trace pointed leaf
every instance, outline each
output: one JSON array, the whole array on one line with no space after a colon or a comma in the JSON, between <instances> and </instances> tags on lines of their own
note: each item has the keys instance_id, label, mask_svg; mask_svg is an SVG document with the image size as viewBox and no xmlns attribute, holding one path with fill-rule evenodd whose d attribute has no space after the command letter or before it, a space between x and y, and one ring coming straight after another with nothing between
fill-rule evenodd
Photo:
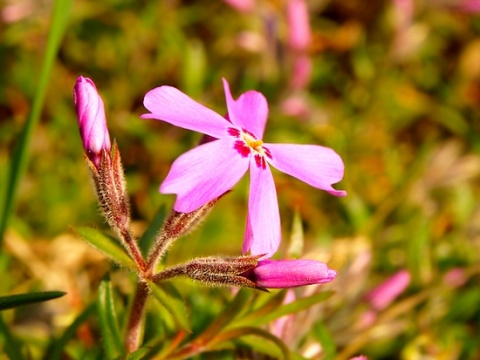
<instances>
[{"instance_id":1,"label":"pointed leaf","mask_svg":"<svg viewBox=\"0 0 480 360\"><path fill-rule=\"evenodd\" d=\"M24 305L40 302L46 301L64 296L67 293L59 291L49 291L47 292L36 292L21 294L12 295L8 296L0 297L0 311L3 310L13 308Z\"/></svg>"},{"instance_id":2,"label":"pointed leaf","mask_svg":"<svg viewBox=\"0 0 480 360\"><path fill-rule=\"evenodd\" d=\"M126 359L127 360L141 360L150 350L150 348L142 347L134 352L129 354Z\"/></svg>"},{"instance_id":3,"label":"pointed leaf","mask_svg":"<svg viewBox=\"0 0 480 360\"><path fill-rule=\"evenodd\" d=\"M156 284L149 281L148 285L154 296L166 309L172 316L175 320L178 326L182 329L188 332L191 332L190 322L187 315L187 310L185 304L178 291L171 283L165 282L160 283L162 284Z\"/></svg>"},{"instance_id":4,"label":"pointed leaf","mask_svg":"<svg viewBox=\"0 0 480 360\"><path fill-rule=\"evenodd\" d=\"M282 303L286 293L285 291L281 291L274 295L276 296L272 296L264 303L263 303L257 308L237 319L232 326L246 326L255 325L255 326L259 324L259 320L268 315L280 307ZM262 300L263 296L258 299Z\"/></svg>"},{"instance_id":5,"label":"pointed leaf","mask_svg":"<svg viewBox=\"0 0 480 360\"><path fill-rule=\"evenodd\" d=\"M103 253L116 263L122 266L127 268L134 269L135 265L133 261L121 246L118 241L108 236L102 232L96 229L88 227L79 227L75 229L79 236L90 244L97 249Z\"/></svg>"},{"instance_id":6,"label":"pointed leaf","mask_svg":"<svg viewBox=\"0 0 480 360\"><path fill-rule=\"evenodd\" d=\"M102 337L102 341L105 353L107 359L115 359L123 354L123 350L122 339L118 328L117 317L115 310L110 279L108 275L100 282L97 305L97 312L99 316L99 320Z\"/></svg>"},{"instance_id":7,"label":"pointed leaf","mask_svg":"<svg viewBox=\"0 0 480 360\"><path fill-rule=\"evenodd\" d=\"M277 359L284 359L286 360L291 359L290 352L285 344L278 338L267 331L256 327L241 327L232 329L222 332L215 337L210 344L209 349L213 349L218 346L227 341L236 340L241 337L253 335L267 340L277 346L273 348L264 342L260 341L249 342L253 349L254 349L267 354Z\"/></svg>"}]
</instances>

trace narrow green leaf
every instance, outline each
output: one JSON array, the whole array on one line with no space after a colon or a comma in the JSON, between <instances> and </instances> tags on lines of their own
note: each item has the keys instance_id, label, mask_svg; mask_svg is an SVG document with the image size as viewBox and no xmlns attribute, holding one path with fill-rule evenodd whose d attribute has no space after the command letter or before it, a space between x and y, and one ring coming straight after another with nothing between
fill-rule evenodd
<instances>
[{"instance_id":1,"label":"narrow green leaf","mask_svg":"<svg viewBox=\"0 0 480 360\"><path fill-rule=\"evenodd\" d=\"M97 305L97 309L102 336L102 341L105 353L107 359L115 359L123 354L123 348L122 339L118 327L116 311L115 310L112 292L112 288L109 276L108 275L100 282Z\"/></svg>"},{"instance_id":2,"label":"narrow green leaf","mask_svg":"<svg viewBox=\"0 0 480 360\"><path fill-rule=\"evenodd\" d=\"M139 242L140 250L145 257L148 253L154 242L155 237L159 232L165 220L167 214L165 205L161 205L157 211L153 220L149 226L140 239Z\"/></svg>"},{"instance_id":3,"label":"narrow green leaf","mask_svg":"<svg viewBox=\"0 0 480 360\"><path fill-rule=\"evenodd\" d=\"M14 152L11 160L3 207L0 217L0 244L2 243L5 230L11 215L14 210L14 205L19 183L27 165L27 158L29 145L36 125L39 120L51 74L62 38L68 23L69 14L72 0L56 0L54 4L52 20L48 37L38 85L32 105L23 129L20 135Z\"/></svg>"},{"instance_id":4,"label":"narrow green leaf","mask_svg":"<svg viewBox=\"0 0 480 360\"><path fill-rule=\"evenodd\" d=\"M209 349L214 349L218 346L227 341L236 340L241 337L253 335L267 340L275 345L276 347L269 346L265 343L261 341L253 341L248 344L254 349L278 359L291 360L290 352L285 344L278 338L267 331L256 327L241 327L239 328L231 329L220 333L213 339L209 345Z\"/></svg>"},{"instance_id":5,"label":"narrow green leaf","mask_svg":"<svg viewBox=\"0 0 480 360\"><path fill-rule=\"evenodd\" d=\"M23 360L24 358L21 352L21 346L17 339L13 337L8 328L4 322L2 317L0 315L0 336L3 336L4 340L3 349L10 360Z\"/></svg>"},{"instance_id":6,"label":"narrow green leaf","mask_svg":"<svg viewBox=\"0 0 480 360\"><path fill-rule=\"evenodd\" d=\"M143 359L146 354L150 351L150 348L143 347L134 352L129 354L126 359L127 360L139 360Z\"/></svg>"},{"instance_id":7,"label":"narrow green leaf","mask_svg":"<svg viewBox=\"0 0 480 360\"><path fill-rule=\"evenodd\" d=\"M245 289L240 289L234 298L220 315L216 317L215 321L202 333L197 337L196 341L201 342L207 342L211 339L218 333L236 317L240 315L242 311L245 307L245 303L251 298L252 291Z\"/></svg>"},{"instance_id":8,"label":"narrow green leaf","mask_svg":"<svg viewBox=\"0 0 480 360\"><path fill-rule=\"evenodd\" d=\"M274 295L270 297L267 302L264 303L259 307L253 310L247 314L245 314L241 317L237 318L238 319L233 326L237 326L237 322L240 326L244 326L257 325L259 320L276 310L280 307L282 303L286 293L285 291L281 291ZM262 300L262 298L259 299Z\"/></svg>"},{"instance_id":9,"label":"narrow green leaf","mask_svg":"<svg viewBox=\"0 0 480 360\"><path fill-rule=\"evenodd\" d=\"M293 302L274 308L267 312L264 307L245 316L237 320L231 327L236 327L254 324L256 326L263 325L280 317L283 316L299 312L328 299L334 292L326 291L325 292L317 293L305 298L301 298Z\"/></svg>"},{"instance_id":10,"label":"narrow green leaf","mask_svg":"<svg viewBox=\"0 0 480 360\"><path fill-rule=\"evenodd\" d=\"M149 282L148 285L154 296L165 308L172 316L179 327L185 331L191 332L190 322L188 318L187 311L185 304L178 291L173 284L167 282L163 282L160 284L156 284Z\"/></svg>"},{"instance_id":11,"label":"narrow green leaf","mask_svg":"<svg viewBox=\"0 0 480 360\"><path fill-rule=\"evenodd\" d=\"M88 227L77 227L75 230L81 238L103 253L116 263L124 267L134 269L135 265L133 261L121 246L118 241L108 236L102 232L96 229Z\"/></svg>"},{"instance_id":12,"label":"narrow green leaf","mask_svg":"<svg viewBox=\"0 0 480 360\"><path fill-rule=\"evenodd\" d=\"M335 342L332 335L326 327L322 322L318 322L314 325L312 333L314 337L318 340L322 347L325 360L330 360L335 359L336 355L336 347Z\"/></svg>"},{"instance_id":13,"label":"narrow green leaf","mask_svg":"<svg viewBox=\"0 0 480 360\"><path fill-rule=\"evenodd\" d=\"M66 351L67 344L71 339L75 337L77 329L95 312L95 304L92 304L84 310L65 331L59 339L55 339L51 341L50 345L43 358L45 360L59 360L63 359L63 355Z\"/></svg>"},{"instance_id":14,"label":"narrow green leaf","mask_svg":"<svg viewBox=\"0 0 480 360\"><path fill-rule=\"evenodd\" d=\"M2 310L9 309L24 305L51 300L64 296L67 293L59 291L49 291L47 292L36 292L21 294L12 295L0 297L0 311Z\"/></svg>"}]
</instances>

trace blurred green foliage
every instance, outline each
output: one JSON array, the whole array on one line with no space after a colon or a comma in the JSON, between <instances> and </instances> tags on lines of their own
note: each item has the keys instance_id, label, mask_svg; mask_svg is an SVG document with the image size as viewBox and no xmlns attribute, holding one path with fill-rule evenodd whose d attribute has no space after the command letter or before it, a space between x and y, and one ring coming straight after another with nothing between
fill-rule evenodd
<instances>
[{"instance_id":1,"label":"blurred green foliage","mask_svg":"<svg viewBox=\"0 0 480 360\"><path fill-rule=\"evenodd\" d=\"M71 322L87 313L97 296L98 286L110 264L71 233L70 226L89 225L104 228L89 180L72 101L72 90L77 75L92 77L105 102L111 137L117 140L126 170L136 231L140 235L161 205L170 208L174 197L158 194L158 187L176 157L196 145L201 136L157 121L141 120L143 94L161 84L173 85L219 113L226 113L221 77L227 78L235 97L249 89L257 89L266 95L270 108L265 141L272 142L314 143L334 148L345 159L345 179L335 187L347 190L348 196L340 200L275 171L285 242L279 257L284 257L295 213L302 218L306 255L325 261L340 273L335 282L323 288L336 291L332 297L305 315L298 314L290 330L296 334L286 344L304 354L316 343L323 343L324 352L317 352L314 358L343 359L362 353L372 359L393 358L413 359L424 358L472 359L480 356L479 266L480 240L479 174L480 163L480 16L456 8L455 4L433 0L414 1L414 14L406 25L399 25L396 2L351 0L309 1L312 41L307 53L314 69L307 85L298 90L292 87L294 53L287 46L287 29L284 1L258 0L253 13L239 13L222 1L132 0L78 1L73 2L67 28L54 65L42 114L33 134L27 171L19 184L19 192L0 256L0 295L48 289L68 292L58 307L46 305L36 312L6 311L3 315L13 334L24 340L31 358L38 358L51 336L64 340L70 358L98 358L100 351L94 323L88 325ZM0 200L4 200L9 164L38 85L53 1L8 1L0 9ZM197 256L240 254L246 214L247 178L219 203L200 229L176 243L168 258L171 263ZM231 301L229 290L194 287L187 283L181 288L191 312L193 330L205 329ZM413 279L407 291L369 323L362 320L369 307L364 294L399 269L408 269ZM161 352L175 341L175 327L166 310L156 309L147 320L146 341ZM127 272L114 268L112 275L117 312L125 311L134 286ZM301 104L301 110L292 116L291 101ZM169 339L165 345L158 345L159 335ZM50 350L61 354L57 343ZM296 295L309 293L308 287ZM248 339L237 348L247 347Z\"/></svg>"}]
</instances>

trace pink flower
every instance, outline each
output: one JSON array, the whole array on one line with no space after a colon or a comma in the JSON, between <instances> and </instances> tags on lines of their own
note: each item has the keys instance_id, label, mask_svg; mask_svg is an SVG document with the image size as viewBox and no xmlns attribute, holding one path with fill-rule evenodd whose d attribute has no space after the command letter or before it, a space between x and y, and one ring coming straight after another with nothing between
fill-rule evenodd
<instances>
[{"instance_id":1,"label":"pink flower","mask_svg":"<svg viewBox=\"0 0 480 360\"><path fill-rule=\"evenodd\" d=\"M289 288L315 284L323 284L332 281L337 275L336 271L328 268L327 264L313 260L302 259L298 260L261 260L258 264L247 277L256 283L259 287L270 288Z\"/></svg>"},{"instance_id":2,"label":"pink flower","mask_svg":"<svg viewBox=\"0 0 480 360\"><path fill-rule=\"evenodd\" d=\"M409 272L405 270L401 270L393 275L383 283L368 293L366 297L370 302L372 306L375 310L380 311L384 309L390 305L408 286L410 282L411 278Z\"/></svg>"},{"instance_id":3,"label":"pink flower","mask_svg":"<svg viewBox=\"0 0 480 360\"><path fill-rule=\"evenodd\" d=\"M245 238L243 248L244 253L250 252L255 255L265 254L268 258L275 253L281 240L280 221L276 191L270 165L311 185L337 196L344 196L347 192L334 189L331 184L338 182L343 178L344 166L339 155L329 148L313 145L274 144L264 143L262 139L268 115L268 105L264 95L255 91L247 91L236 100L232 98L228 83L224 79L224 87L228 112L225 118L196 102L175 88L168 86L159 87L147 92L143 103L150 112L141 116L145 119L159 119L177 126L203 133L216 139L198 146L179 157L173 164L169 173L160 188L160 192L177 194L174 210L181 212L191 212L228 191L250 170L250 190Z\"/></svg>"},{"instance_id":4,"label":"pink flower","mask_svg":"<svg viewBox=\"0 0 480 360\"><path fill-rule=\"evenodd\" d=\"M100 162L102 149L110 152L111 146L110 139L107 126L103 100L98 93L95 85L92 80L81 76L77 78L73 94L74 102L78 118L80 132L84 149L89 159L98 167Z\"/></svg>"}]
</instances>

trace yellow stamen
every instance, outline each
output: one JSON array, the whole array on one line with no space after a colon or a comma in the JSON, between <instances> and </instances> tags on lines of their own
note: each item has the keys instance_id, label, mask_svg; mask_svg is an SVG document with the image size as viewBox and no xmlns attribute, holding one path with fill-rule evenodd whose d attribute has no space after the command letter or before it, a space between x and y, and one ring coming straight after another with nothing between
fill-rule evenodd
<instances>
[{"instance_id":1,"label":"yellow stamen","mask_svg":"<svg viewBox=\"0 0 480 360\"><path fill-rule=\"evenodd\" d=\"M247 145L256 150L258 150L258 146L259 148L263 143L263 141L261 140L252 140L248 141L247 139Z\"/></svg>"}]
</instances>

